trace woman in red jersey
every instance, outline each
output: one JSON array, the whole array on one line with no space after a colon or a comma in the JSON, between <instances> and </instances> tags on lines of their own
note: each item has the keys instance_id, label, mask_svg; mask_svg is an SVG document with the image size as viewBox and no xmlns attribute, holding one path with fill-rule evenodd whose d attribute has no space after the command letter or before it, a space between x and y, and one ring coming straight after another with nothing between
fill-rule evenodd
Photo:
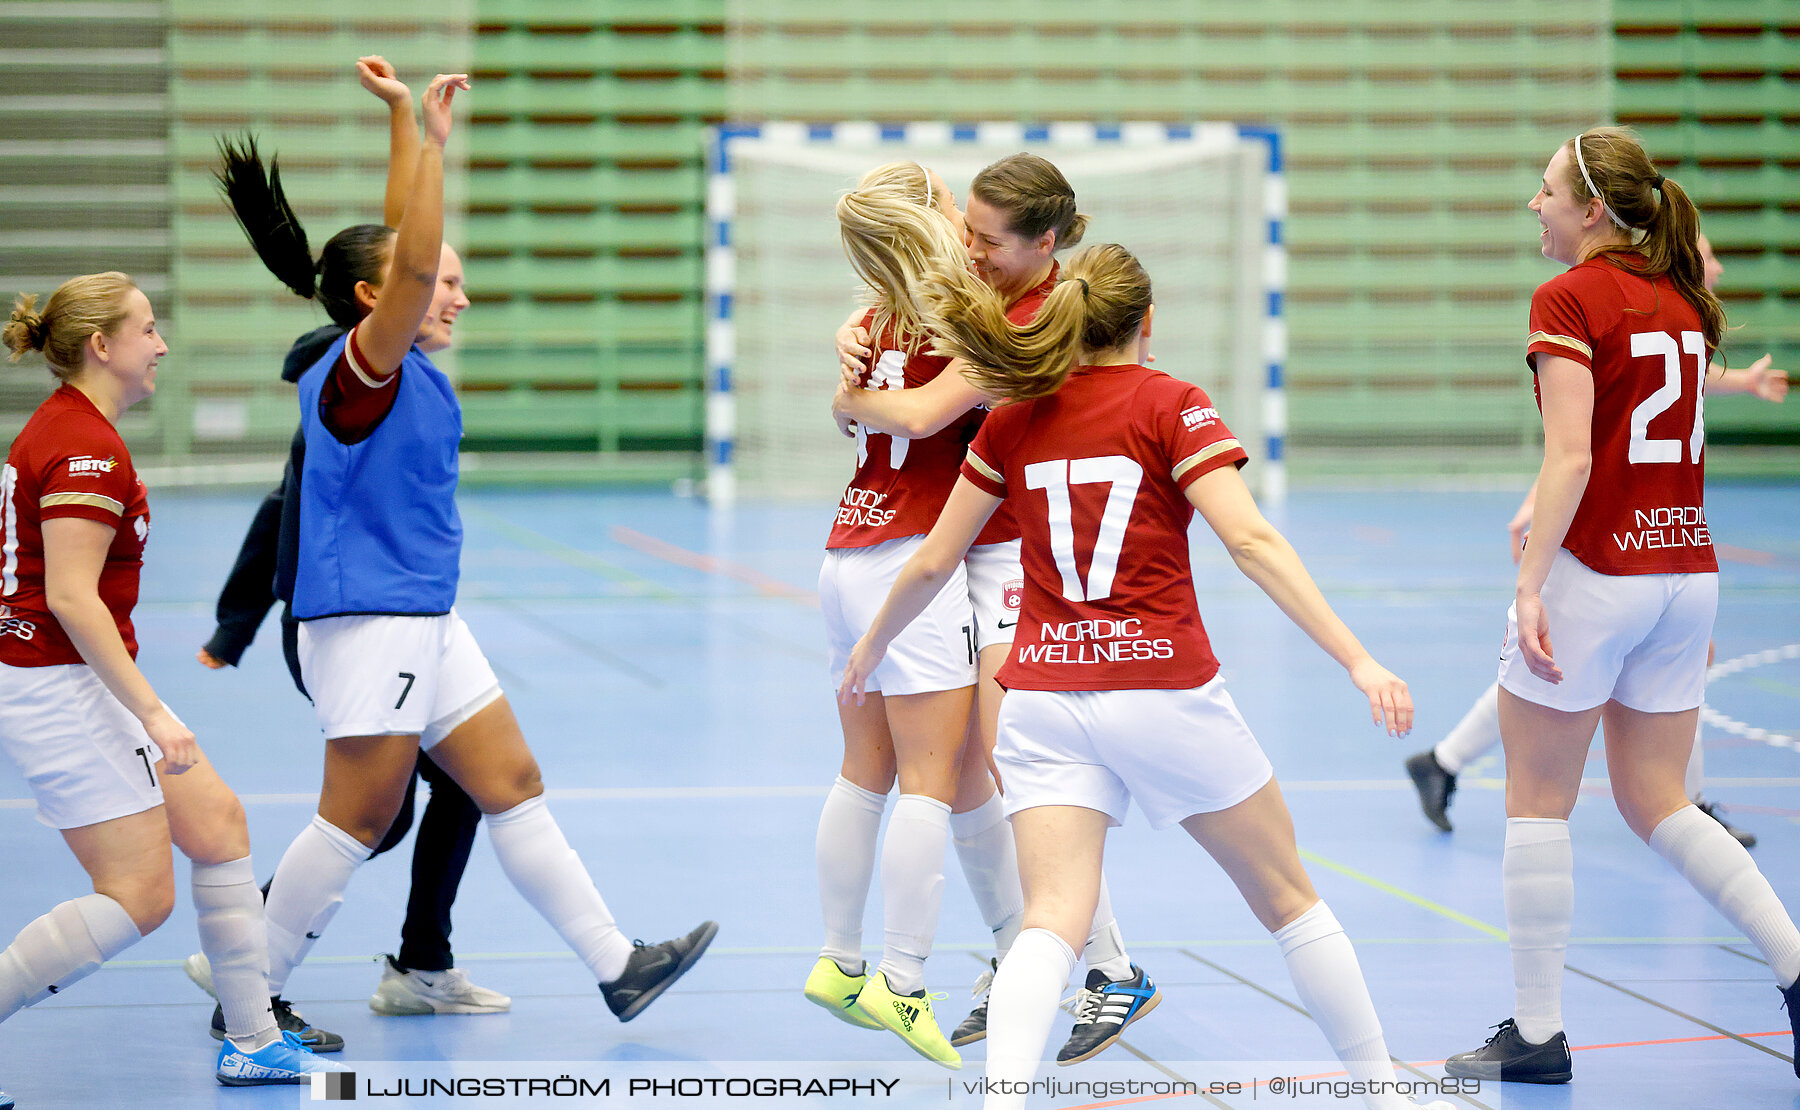
<instances>
[{"instance_id":1,"label":"woman in red jersey","mask_svg":"<svg viewBox=\"0 0 1800 1110\"><path fill-rule=\"evenodd\" d=\"M982 389L1013 401L993 411L976 436L949 502L846 666L841 695L854 701L888 645L956 566L1003 498L1015 505L1021 527L1025 589L1019 631L998 680L1006 687L996 752L1027 894L1024 929L998 971L989 1004L988 1051L991 1106L1019 1105L1038 1065L1062 989L1093 920L1106 835L1134 798L1157 829L1178 823L1218 861L1281 947L1300 997L1374 1107L1405 1107L1351 944L1306 877L1273 770L1226 693L1196 606L1186 532L1196 507L1246 574L1349 673L1377 720L1396 736L1409 730L1413 707L1404 683L1376 663L1332 611L1289 545L1262 517L1237 471L1247 456L1202 389L1143 366L1153 315L1149 277L1125 249L1107 244L1080 252L1031 324L1010 323L991 291L963 271L940 271L926 297L941 350L966 360Z\"/></svg>"},{"instance_id":2,"label":"woman in red jersey","mask_svg":"<svg viewBox=\"0 0 1800 1110\"><path fill-rule=\"evenodd\" d=\"M216 1072L224 1084L296 1083L326 1066L277 1027L266 982L267 938L242 805L200 750L191 731L161 702L135 662L138 647L131 619L150 522L146 494L115 423L123 412L154 393L158 360L167 353L146 295L123 273L110 272L72 278L53 293L40 313L34 297L20 297L2 334L14 362L28 351L41 351L58 383L12 444L0 477L0 743L32 788L41 821L59 830L92 881L95 893L62 903L26 926L0 956L0 1020L77 982L167 920L175 899L171 843L190 858L200 938L213 963L227 1029Z\"/></svg>"},{"instance_id":3,"label":"woman in red jersey","mask_svg":"<svg viewBox=\"0 0 1800 1110\"><path fill-rule=\"evenodd\" d=\"M1706 287L1695 208L1680 186L1658 173L1632 131L1604 126L1559 146L1529 207L1539 217L1543 254L1571 268L1535 291L1527 350L1546 433L1530 542L1524 548L1500 666L1499 716L1507 767L1507 832L1502 874L1515 983L1515 1013L1483 1047L1447 1060L1449 1074L1539 1083L1568 1082L1572 1068L1561 1013L1560 985L1573 908L1572 853L1567 825L1596 726L1604 719L1612 794L1628 825L1755 943L1770 964L1800 1040L1800 933L1741 844L1688 800L1683 782L1704 689L1707 649L1717 605L1717 566L1704 511L1702 385L1725 326L1723 308Z\"/></svg>"},{"instance_id":4,"label":"woman in red jersey","mask_svg":"<svg viewBox=\"0 0 1800 1110\"><path fill-rule=\"evenodd\" d=\"M973 619L965 577L959 570L871 678L872 697L860 706L839 706L846 747L842 768L821 815L816 851L827 940L805 986L805 996L852 1025L890 1029L924 1057L953 1068L961 1059L938 1026L922 981L938 918L958 759L971 710L977 671ZM949 426L926 436L904 437L857 429L857 468L839 503L819 578L833 671L840 670L899 569L930 527L954 483L965 440L961 427ZM960 213L941 179L916 162L895 162L873 169L836 205L842 241L855 268L874 295L860 319L878 353L865 368L867 390L916 391L942 375L950 360L932 355L912 292L934 259L960 255ZM886 796L897 776L900 794L881 849L885 941L882 962L871 975L861 958L861 926Z\"/></svg>"},{"instance_id":5,"label":"woman in red jersey","mask_svg":"<svg viewBox=\"0 0 1800 1110\"><path fill-rule=\"evenodd\" d=\"M1002 503L964 557L980 671L975 714L961 760L950 822L958 858L983 918L994 934L998 965L1021 927L1023 900L1012 833L989 770L1003 690L994 678L1011 650L1023 590L1018 524L1010 507ZM997 293L1013 323L1030 322L1061 276L1056 254L1079 243L1088 224L1068 180L1054 164L1037 155L1022 153L1003 158L982 169L972 181L962 225L971 271ZM955 424L972 438L991 398L957 365L923 385L904 391L868 388L858 376L868 364L867 331L854 316L836 337L845 376L833 404L840 425L855 424L859 435L873 431L896 436L929 436ZM1157 1006L1156 985L1131 959L1113 914L1108 886L1103 877L1094 925L1082 954L1089 971L1075 1005L1076 1021L1057 1061L1066 1065L1088 1060L1116 1042L1125 1028ZM986 1002L982 1001L956 1028L949 1041L959 1047L985 1037ZM991 970L978 978L974 994L980 998L992 980Z\"/></svg>"}]
</instances>

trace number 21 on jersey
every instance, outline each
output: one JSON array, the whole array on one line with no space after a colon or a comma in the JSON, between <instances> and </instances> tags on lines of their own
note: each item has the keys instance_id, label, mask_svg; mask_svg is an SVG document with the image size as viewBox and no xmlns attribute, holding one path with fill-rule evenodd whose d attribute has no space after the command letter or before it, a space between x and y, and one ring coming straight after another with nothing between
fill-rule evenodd
<instances>
[{"instance_id":1,"label":"number 21 on jersey","mask_svg":"<svg viewBox=\"0 0 1800 1110\"><path fill-rule=\"evenodd\" d=\"M1046 491L1051 549L1062 580L1062 596L1069 601L1098 601L1111 596L1122 545L1143 473L1141 466L1130 457L1116 455L1067 460L1052 460L1028 464L1024 470L1027 489ZM1082 581L1076 559L1071 486L1107 483L1111 484L1094 542L1087 580Z\"/></svg>"},{"instance_id":2,"label":"number 21 on jersey","mask_svg":"<svg viewBox=\"0 0 1800 1110\"><path fill-rule=\"evenodd\" d=\"M1633 409L1630 420L1629 463L1680 463L1683 457L1683 441L1679 439L1650 439L1647 432L1650 422L1677 403L1683 393L1683 377L1680 363L1682 353L1694 356L1697 365L1694 422L1686 443L1688 461L1698 464L1704 441L1703 412L1705 378L1707 366L1704 338L1701 332L1681 331L1679 349L1674 335L1661 331L1634 333L1629 337L1633 357L1662 357L1664 369L1664 384Z\"/></svg>"},{"instance_id":3,"label":"number 21 on jersey","mask_svg":"<svg viewBox=\"0 0 1800 1110\"><path fill-rule=\"evenodd\" d=\"M864 389L883 390L904 388L905 352L883 349ZM900 470L907 455L911 440L903 437L889 435L889 469L896 471ZM865 465L869 457L869 440L871 435L883 437L884 433L871 433L858 423L856 432L858 467Z\"/></svg>"}]
</instances>

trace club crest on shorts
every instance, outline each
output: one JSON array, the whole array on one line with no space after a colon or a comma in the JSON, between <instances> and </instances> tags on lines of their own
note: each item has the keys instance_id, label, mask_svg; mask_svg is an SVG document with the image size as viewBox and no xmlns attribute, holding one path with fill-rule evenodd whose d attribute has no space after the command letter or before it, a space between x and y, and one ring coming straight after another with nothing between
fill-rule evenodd
<instances>
[{"instance_id":1,"label":"club crest on shorts","mask_svg":"<svg viewBox=\"0 0 1800 1110\"><path fill-rule=\"evenodd\" d=\"M1010 612L1017 612L1022 607L1023 579L1016 579L1005 583L1003 589L1003 606Z\"/></svg>"}]
</instances>

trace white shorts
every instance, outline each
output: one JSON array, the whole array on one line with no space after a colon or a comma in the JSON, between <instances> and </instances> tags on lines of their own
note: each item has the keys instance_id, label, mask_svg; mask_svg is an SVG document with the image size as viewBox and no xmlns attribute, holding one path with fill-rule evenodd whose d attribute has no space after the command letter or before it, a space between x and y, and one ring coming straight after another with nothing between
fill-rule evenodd
<instances>
[{"instance_id":1,"label":"white shorts","mask_svg":"<svg viewBox=\"0 0 1800 1110\"><path fill-rule=\"evenodd\" d=\"M974 685L977 680L974 631L965 571L960 563L927 608L893 639L883 659L868 680L866 690L892 695L904 695L955 689ZM891 540L870 547L827 550L820 574L819 591L826 627L833 687L841 680L852 649L872 624L901 569L925 539L922 535Z\"/></svg>"},{"instance_id":2,"label":"white shorts","mask_svg":"<svg viewBox=\"0 0 1800 1110\"><path fill-rule=\"evenodd\" d=\"M20 668L0 664L0 743L32 788L39 821L56 829L77 828L143 812L163 804L164 800L156 767L163 754L135 716L118 701L86 664Z\"/></svg>"},{"instance_id":3,"label":"white shorts","mask_svg":"<svg viewBox=\"0 0 1800 1110\"><path fill-rule=\"evenodd\" d=\"M386 735L419 735L422 749L429 749L453 729L502 696L499 682L465 623L455 612L437 616L345 616L299 622L298 652L303 676L325 738Z\"/></svg>"},{"instance_id":4,"label":"white shorts","mask_svg":"<svg viewBox=\"0 0 1800 1110\"><path fill-rule=\"evenodd\" d=\"M1248 798L1272 779L1273 769L1218 676L1200 687L1180 690L1037 691L1009 690L1001 706L995 758L1002 780L1006 815L1042 805L1080 806L1107 814L1112 825L1122 824L1129 799L1135 798L1154 829L1166 828L1191 815L1224 810Z\"/></svg>"},{"instance_id":5,"label":"white shorts","mask_svg":"<svg viewBox=\"0 0 1800 1110\"><path fill-rule=\"evenodd\" d=\"M975 621L976 648L979 652L996 645L1010 645L1013 641L1021 611L1024 577L1021 561L1021 540L1013 540L1000 543L971 547L964 560Z\"/></svg>"},{"instance_id":6,"label":"white shorts","mask_svg":"<svg viewBox=\"0 0 1800 1110\"><path fill-rule=\"evenodd\" d=\"M1558 686L1530 674L1519 648L1516 607L1509 607L1507 631L1500 658L1499 681L1504 688L1527 701L1565 712L1584 711L1614 700L1632 709L1652 713L1675 712L1699 707L1704 697L1707 649L1717 610L1719 576L1715 573L1604 575L1591 570L1565 549L1559 549L1540 594L1547 615L1554 658L1565 676Z\"/></svg>"}]
</instances>

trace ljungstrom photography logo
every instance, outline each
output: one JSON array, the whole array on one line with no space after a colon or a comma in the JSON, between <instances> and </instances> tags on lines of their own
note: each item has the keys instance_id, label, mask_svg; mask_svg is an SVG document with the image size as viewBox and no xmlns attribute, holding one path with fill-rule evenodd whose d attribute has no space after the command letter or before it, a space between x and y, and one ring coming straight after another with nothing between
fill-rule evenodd
<instances>
[{"instance_id":1,"label":"ljungstrom photography logo","mask_svg":"<svg viewBox=\"0 0 1800 1110\"><path fill-rule=\"evenodd\" d=\"M311 1078L311 1097L313 1101L355 1100L357 1096L356 1073L351 1071L315 1072Z\"/></svg>"}]
</instances>

